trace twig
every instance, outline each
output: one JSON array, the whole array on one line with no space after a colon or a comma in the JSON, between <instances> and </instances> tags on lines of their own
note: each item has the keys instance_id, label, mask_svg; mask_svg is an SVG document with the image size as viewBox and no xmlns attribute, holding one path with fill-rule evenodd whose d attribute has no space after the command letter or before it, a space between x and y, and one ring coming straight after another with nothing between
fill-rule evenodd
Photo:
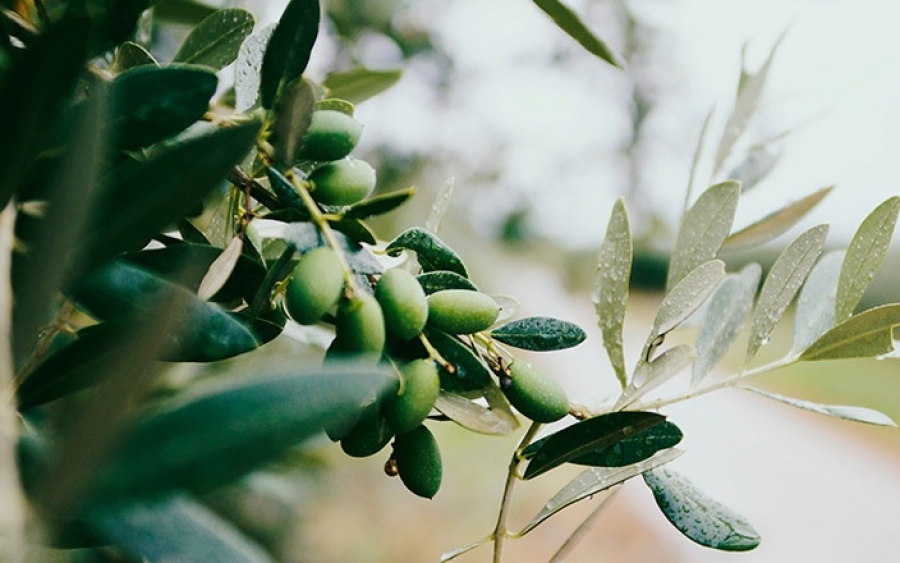
<instances>
[{"instance_id":1,"label":"twig","mask_svg":"<svg viewBox=\"0 0 900 563\"><path fill-rule=\"evenodd\" d=\"M523 437L513 455L509 466L496 526L493 534L494 540L493 563L501 563L503 544L508 535L507 523L512 497L512 492L517 478L517 472L518 466L521 460L520 455L521 450L528 446L541 427L540 423L534 422L530 427Z\"/></svg>"}]
</instances>

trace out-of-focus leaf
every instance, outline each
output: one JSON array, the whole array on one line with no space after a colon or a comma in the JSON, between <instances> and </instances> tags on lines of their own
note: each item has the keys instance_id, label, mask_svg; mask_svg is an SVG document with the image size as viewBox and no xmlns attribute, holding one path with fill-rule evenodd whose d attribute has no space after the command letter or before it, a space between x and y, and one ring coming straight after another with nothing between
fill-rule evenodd
<instances>
[{"instance_id":1,"label":"out-of-focus leaf","mask_svg":"<svg viewBox=\"0 0 900 563\"><path fill-rule=\"evenodd\" d=\"M614 206L608 224L605 237L600 249L592 296L604 345L621 387L627 386L627 376L624 359L622 330L625 316L633 254L632 234L623 198L618 198Z\"/></svg>"},{"instance_id":2,"label":"out-of-focus leaf","mask_svg":"<svg viewBox=\"0 0 900 563\"><path fill-rule=\"evenodd\" d=\"M414 195L416 191L414 187L408 188L387 193L368 198L347 208L343 213L344 217L363 219L388 213L401 206Z\"/></svg>"},{"instance_id":3,"label":"out-of-focus leaf","mask_svg":"<svg viewBox=\"0 0 900 563\"><path fill-rule=\"evenodd\" d=\"M893 352L892 328L900 324L900 304L890 304L873 308L858 314L834 326L803 351L799 359L804 361L834 359L873 357Z\"/></svg>"},{"instance_id":4,"label":"out-of-focus leaf","mask_svg":"<svg viewBox=\"0 0 900 563\"><path fill-rule=\"evenodd\" d=\"M381 264L369 250L349 238L340 232L334 232L334 237L344 253L349 265L354 272L361 275L377 275L383 272L384 268ZM281 237L299 251L303 252L316 247L325 245L325 242L314 225L307 222L290 223Z\"/></svg>"},{"instance_id":5,"label":"out-of-focus leaf","mask_svg":"<svg viewBox=\"0 0 900 563\"><path fill-rule=\"evenodd\" d=\"M817 339L834 326L835 322L836 297L839 277L845 254L845 250L836 250L824 254L818 261L810 273L799 294L795 315L793 337L793 350L798 351L804 350Z\"/></svg>"},{"instance_id":6,"label":"out-of-focus leaf","mask_svg":"<svg viewBox=\"0 0 900 563\"><path fill-rule=\"evenodd\" d=\"M689 207L693 190L694 182L705 143L710 122L714 113L714 107L712 107L707 114L700 131L698 138L697 144L694 150L687 185L685 191L684 203L681 212L682 216L686 213Z\"/></svg>"},{"instance_id":7,"label":"out-of-focus leaf","mask_svg":"<svg viewBox=\"0 0 900 563\"><path fill-rule=\"evenodd\" d=\"M540 511L525 527L518 535L525 535L552 516L568 506L628 480L650 470L670 462L680 456L684 452L674 448L659 452L655 456L636 464L623 467L610 468L606 467L592 467L584 471L553 496Z\"/></svg>"},{"instance_id":8,"label":"out-of-focus leaf","mask_svg":"<svg viewBox=\"0 0 900 563\"><path fill-rule=\"evenodd\" d=\"M519 424L515 416L507 410L485 407L457 394L442 391L437 400L435 408L452 421L471 431L487 435L507 435L515 430Z\"/></svg>"},{"instance_id":9,"label":"out-of-focus leaf","mask_svg":"<svg viewBox=\"0 0 900 563\"><path fill-rule=\"evenodd\" d=\"M758 246L776 238L791 228L805 216L823 199L832 191L833 185L819 190L801 199L791 203L734 233L725 240L722 248L730 250L743 249Z\"/></svg>"},{"instance_id":10,"label":"out-of-focus leaf","mask_svg":"<svg viewBox=\"0 0 900 563\"><path fill-rule=\"evenodd\" d=\"M875 425L896 427L897 425L892 419L883 413L875 410L861 407L840 405L824 405L788 397L749 387L743 388L762 396L805 410L841 419Z\"/></svg>"},{"instance_id":11,"label":"out-of-focus leaf","mask_svg":"<svg viewBox=\"0 0 900 563\"><path fill-rule=\"evenodd\" d=\"M491 330L491 335L494 339L514 347L528 350L541 351L559 350L573 347L584 341L586 335L582 329L573 323L550 317L528 317L513 321Z\"/></svg>"},{"instance_id":12,"label":"out-of-focus leaf","mask_svg":"<svg viewBox=\"0 0 900 563\"><path fill-rule=\"evenodd\" d=\"M458 274L464 277L468 277L468 273L462 261L455 252L435 235L425 229L414 227L403 232L387 245L386 252L392 256L398 256L403 249L416 252L419 263L425 271L447 270Z\"/></svg>"},{"instance_id":13,"label":"out-of-focus leaf","mask_svg":"<svg viewBox=\"0 0 900 563\"><path fill-rule=\"evenodd\" d=\"M728 173L727 178L741 182L743 194L745 193L761 182L770 174L781 158L781 153L772 151L766 146L758 146L750 148L744 160Z\"/></svg>"},{"instance_id":14,"label":"out-of-focus leaf","mask_svg":"<svg viewBox=\"0 0 900 563\"><path fill-rule=\"evenodd\" d=\"M243 158L255 143L260 124L253 122L248 124L225 128L176 146L147 161L127 162L111 172L104 202L94 211L95 222L86 239L87 252L80 262L86 267L96 264L123 251L140 247L152 236L185 216L200 203L205 196L223 180L229 170Z\"/></svg>"},{"instance_id":15,"label":"out-of-focus leaf","mask_svg":"<svg viewBox=\"0 0 900 563\"><path fill-rule=\"evenodd\" d=\"M91 16L91 22L89 26L91 33L91 55L98 55L110 49L116 45L128 39L133 35L139 20L144 11L149 8L154 0L130 0L126 1L110 0L92 0L88 9Z\"/></svg>"},{"instance_id":16,"label":"out-of-focus leaf","mask_svg":"<svg viewBox=\"0 0 900 563\"><path fill-rule=\"evenodd\" d=\"M761 276L761 267L754 262L743 268L740 273L727 275L709 300L696 340L697 356L693 366L692 384L696 385L705 377L725 354L739 334L753 306L754 300Z\"/></svg>"},{"instance_id":17,"label":"out-of-focus leaf","mask_svg":"<svg viewBox=\"0 0 900 563\"><path fill-rule=\"evenodd\" d=\"M213 297L226 283L233 273L239 259L242 255L243 241L241 238L235 237L222 253L213 261L200 283L196 293L200 299L207 300Z\"/></svg>"},{"instance_id":18,"label":"out-of-focus leaf","mask_svg":"<svg viewBox=\"0 0 900 563\"><path fill-rule=\"evenodd\" d=\"M886 200L867 216L858 229L850 243L842 267L837 292L835 318L837 322L843 321L851 316L864 293L880 269L892 238L900 209L900 197L895 196Z\"/></svg>"},{"instance_id":19,"label":"out-of-focus leaf","mask_svg":"<svg viewBox=\"0 0 900 563\"><path fill-rule=\"evenodd\" d=\"M187 398L176 404L150 412L139 418L95 483L93 497L99 500L155 496L179 490L202 492L217 488L285 455L289 450L327 427L340 426L356 416L361 405L389 389L393 378L381 368L344 365L306 373L294 367L285 367L278 372L260 373L194 397Z\"/></svg>"},{"instance_id":20,"label":"out-of-focus leaf","mask_svg":"<svg viewBox=\"0 0 900 563\"><path fill-rule=\"evenodd\" d=\"M155 59L145 48L138 44L130 41L126 41L117 48L115 58L111 68L114 72L119 73L141 66L149 65L152 66L159 66Z\"/></svg>"},{"instance_id":21,"label":"out-of-focus leaf","mask_svg":"<svg viewBox=\"0 0 900 563\"><path fill-rule=\"evenodd\" d=\"M756 548L759 544L761 538L746 519L698 490L689 480L667 468L657 468L644 473L644 480L651 490L660 509L673 526L688 538L703 546L726 551L744 551Z\"/></svg>"},{"instance_id":22,"label":"out-of-focus leaf","mask_svg":"<svg viewBox=\"0 0 900 563\"><path fill-rule=\"evenodd\" d=\"M471 392L476 392L476 396L483 396L483 390L492 385L491 373L475 353L456 338L442 331L427 327L425 334L429 341L454 368L456 373L449 373L444 369L440 369L441 389L448 392L468 396Z\"/></svg>"},{"instance_id":23,"label":"out-of-focus leaf","mask_svg":"<svg viewBox=\"0 0 900 563\"><path fill-rule=\"evenodd\" d=\"M428 294L448 289L478 290L477 286L468 279L454 272L438 270L421 274L416 277L424 292Z\"/></svg>"},{"instance_id":24,"label":"out-of-focus leaf","mask_svg":"<svg viewBox=\"0 0 900 563\"><path fill-rule=\"evenodd\" d=\"M454 177L449 177L439 190L425 223L425 230L435 234L439 231L441 223L451 200L455 182Z\"/></svg>"},{"instance_id":25,"label":"out-of-focus leaf","mask_svg":"<svg viewBox=\"0 0 900 563\"><path fill-rule=\"evenodd\" d=\"M684 216L671 255L666 287L669 291L684 277L698 266L714 258L731 229L740 193L740 183L729 180L710 187L702 194Z\"/></svg>"},{"instance_id":26,"label":"out-of-focus leaf","mask_svg":"<svg viewBox=\"0 0 900 563\"><path fill-rule=\"evenodd\" d=\"M315 95L311 83L303 78L299 78L286 84L275 105L271 141L274 147L276 160L285 165L292 165L298 161L302 138L306 133L310 125L315 104Z\"/></svg>"},{"instance_id":27,"label":"out-of-focus leaf","mask_svg":"<svg viewBox=\"0 0 900 563\"><path fill-rule=\"evenodd\" d=\"M0 154L0 208L5 207L12 195L18 191L35 156L51 138L54 132L52 126L60 112L64 101L72 92L87 56L86 52L90 22L84 18L68 18L49 28L36 39L7 72L0 91L0 107L16 109L0 113L0 130L6 140ZM37 71L36 69L52 69L52 72Z\"/></svg>"},{"instance_id":28,"label":"out-of-focus leaf","mask_svg":"<svg viewBox=\"0 0 900 563\"><path fill-rule=\"evenodd\" d=\"M232 63L236 58L241 45L252 31L255 23L253 15L245 10L237 8L225 8L217 11L203 20L191 32L182 44L173 58L173 62L194 64L207 66L219 70Z\"/></svg>"},{"instance_id":29,"label":"out-of-focus leaf","mask_svg":"<svg viewBox=\"0 0 900 563\"><path fill-rule=\"evenodd\" d=\"M667 350L651 361L640 361L635 369L632 380L624 390L615 406L615 410L624 409L643 396L664 384L689 367L694 358L694 349L690 345L681 344Z\"/></svg>"},{"instance_id":30,"label":"out-of-focus leaf","mask_svg":"<svg viewBox=\"0 0 900 563\"><path fill-rule=\"evenodd\" d=\"M536 451L524 473L523 479L531 479L569 461L613 445L637 433L662 423L666 418L658 413L629 411L631 412L612 412L579 422L550 435L540 448Z\"/></svg>"},{"instance_id":31,"label":"out-of-focus leaf","mask_svg":"<svg viewBox=\"0 0 900 563\"><path fill-rule=\"evenodd\" d=\"M493 541L493 537L487 537L462 547L451 550L442 554L439 560L439 563L446 563L479 547L489 542Z\"/></svg>"},{"instance_id":32,"label":"out-of-focus leaf","mask_svg":"<svg viewBox=\"0 0 900 563\"><path fill-rule=\"evenodd\" d=\"M259 546L253 542L244 534L202 504L185 496L176 496L149 503L125 503L108 505L92 510L89 519L91 528L136 560L151 561L218 561L232 563L274 563L273 559Z\"/></svg>"},{"instance_id":33,"label":"out-of-focus leaf","mask_svg":"<svg viewBox=\"0 0 900 563\"><path fill-rule=\"evenodd\" d=\"M594 452L590 452L568 461L573 464L604 467L621 467L634 464L649 458L661 450L673 447L679 443L683 437L681 430L674 424L668 421L663 422L624 439L611 446L606 447ZM549 436L534 442L523 450L522 457L529 460L544 444Z\"/></svg>"},{"instance_id":34,"label":"out-of-focus leaf","mask_svg":"<svg viewBox=\"0 0 900 563\"><path fill-rule=\"evenodd\" d=\"M810 229L799 236L790 244L778 258L769 272L761 289L751 325L751 331L745 360L748 364L769 336L772 330L779 321L801 286L818 258L828 232L828 225L820 225Z\"/></svg>"},{"instance_id":35,"label":"out-of-focus leaf","mask_svg":"<svg viewBox=\"0 0 900 563\"><path fill-rule=\"evenodd\" d=\"M358 104L381 93L396 84L402 76L402 70L398 69L380 70L374 70L361 67L357 67L346 71L330 73L324 79L323 86L328 89L329 96Z\"/></svg>"},{"instance_id":36,"label":"out-of-focus leaf","mask_svg":"<svg viewBox=\"0 0 900 563\"><path fill-rule=\"evenodd\" d=\"M783 34L773 46L767 59L756 73L748 76L742 83L733 109L726 122L722 136L717 147L714 159L714 173L721 170L735 143L745 131L750 120L757 110L764 86L766 82L770 68L777 50L783 38Z\"/></svg>"},{"instance_id":37,"label":"out-of-focus leaf","mask_svg":"<svg viewBox=\"0 0 900 563\"><path fill-rule=\"evenodd\" d=\"M346 115L353 117L355 113L355 107L353 103L344 99L329 97L330 98L320 99L315 102L315 110L330 110L337 111Z\"/></svg>"},{"instance_id":38,"label":"out-of-focus leaf","mask_svg":"<svg viewBox=\"0 0 900 563\"><path fill-rule=\"evenodd\" d=\"M145 65L123 73L116 77L111 86L112 109L107 126L111 128L118 147L127 150L132 150L149 145L182 131L202 117L208 109L210 99L216 91L217 79L212 71L200 67L180 66L175 65L163 67Z\"/></svg>"},{"instance_id":39,"label":"out-of-focus leaf","mask_svg":"<svg viewBox=\"0 0 900 563\"><path fill-rule=\"evenodd\" d=\"M533 2L553 20L559 28L575 40L590 53L616 68L621 66L612 50L588 28L575 12L558 0L533 0Z\"/></svg>"},{"instance_id":40,"label":"out-of-focus leaf","mask_svg":"<svg viewBox=\"0 0 900 563\"><path fill-rule=\"evenodd\" d=\"M277 24L271 24L262 28L248 37L240 47L234 68L235 80L235 110L240 113L244 113L253 107L259 98L260 76L264 52Z\"/></svg>"},{"instance_id":41,"label":"out-of-focus leaf","mask_svg":"<svg viewBox=\"0 0 900 563\"><path fill-rule=\"evenodd\" d=\"M307 66L318 33L320 14L319 0L291 0L286 7L266 47L261 67L260 96L263 107L272 108L279 93L287 84L301 77Z\"/></svg>"}]
</instances>

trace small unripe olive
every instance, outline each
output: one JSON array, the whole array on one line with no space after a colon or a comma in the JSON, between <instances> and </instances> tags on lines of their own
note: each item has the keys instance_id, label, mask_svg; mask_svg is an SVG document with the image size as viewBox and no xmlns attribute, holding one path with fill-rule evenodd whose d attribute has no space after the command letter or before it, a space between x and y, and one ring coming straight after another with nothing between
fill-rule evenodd
<instances>
[{"instance_id":1,"label":"small unripe olive","mask_svg":"<svg viewBox=\"0 0 900 563\"><path fill-rule=\"evenodd\" d=\"M345 206L354 204L366 198L374 189L376 182L376 172L369 164L364 161L348 157L344 159L328 163L313 170L308 179L312 183L311 194L315 200L322 204L336 206Z\"/></svg>"},{"instance_id":2,"label":"small unripe olive","mask_svg":"<svg viewBox=\"0 0 900 563\"><path fill-rule=\"evenodd\" d=\"M566 415L569 409L568 398L560 385L536 369L529 363L521 361L514 361L510 366L511 384L503 390L505 394L511 404L520 412L532 421L548 423L558 420Z\"/></svg>"},{"instance_id":3,"label":"small unripe olive","mask_svg":"<svg viewBox=\"0 0 900 563\"><path fill-rule=\"evenodd\" d=\"M358 421L348 433L341 438L340 442L342 450L348 455L355 457L365 457L373 455L382 449L389 442L393 435L390 427L380 412L377 404L374 403L364 408Z\"/></svg>"},{"instance_id":4,"label":"small unripe olive","mask_svg":"<svg viewBox=\"0 0 900 563\"><path fill-rule=\"evenodd\" d=\"M426 323L428 315L428 305L424 291L413 275L403 269L395 268L386 271L381 277L375 289L375 296L382 308L387 332L392 339L406 341L416 337L422 330Z\"/></svg>"},{"instance_id":5,"label":"small unripe olive","mask_svg":"<svg viewBox=\"0 0 900 563\"><path fill-rule=\"evenodd\" d=\"M476 291L452 289L435 292L427 297L429 310L428 317L428 324L452 334L470 334L487 329L495 322L499 314L499 306L489 295Z\"/></svg>"},{"instance_id":6,"label":"small unripe olive","mask_svg":"<svg viewBox=\"0 0 900 563\"><path fill-rule=\"evenodd\" d=\"M328 357L347 355L359 355L370 356L377 360L381 355L386 340L383 315L379 304L372 295L358 290L352 299L341 302L338 307L335 323L335 338L328 350Z\"/></svg>"},{"instance_id":7,"label":"small unripe olive","mask_svg":"<svg viewBox=\"0 0 900 563\"><path fill-rule=\"evenodd\" d=\"M318 247L303 255L297 265L287 286L285 296L285 305L290 316L299 323L307 325L315 323L338 302L344 286L344 273L339 257L332 249L325 247Z\"/></svg>"},{"instance_id":8,"label":"small unripe olive","mask_svg":"<svg viewBox=\"0 0 900 563\"><path fill-rule=\"evenodd\" d=\"M393 396L386 405L384 414L394 432L400 434L413 430L423 422L434 406L440 391L440 378L436 365L431 359L414 360L401 368L403 380L402 394Z\"/></svg>"},{"instance_id":9,"label":"small unripe olive","mask_svg":"<svg viewBox=\"0 0 900 563\"><path fill-rule=\"evenodd\" d=\"M301 158L317 161L332 161L344 158L354 149L358 142L362 132L363 126L351 116L339 111L331 110L318 110L313 112L309 126L303 138L300 154Z\"/></svg>"},{"instance_id":10,"label":"small unripe olive","mask_svg":"<svg viewBox=\"0 0 900 563\"><path fill-rule=\"evenodd\" d=\"M395 439L393 457L396 461L396 467L402 481L408 490L421 497L432 498L439 490L442 477L442 462L440 452L436 441L430 431L425 426L421 425L409 432L397 435Z\"/></svg>"}]
</instances>

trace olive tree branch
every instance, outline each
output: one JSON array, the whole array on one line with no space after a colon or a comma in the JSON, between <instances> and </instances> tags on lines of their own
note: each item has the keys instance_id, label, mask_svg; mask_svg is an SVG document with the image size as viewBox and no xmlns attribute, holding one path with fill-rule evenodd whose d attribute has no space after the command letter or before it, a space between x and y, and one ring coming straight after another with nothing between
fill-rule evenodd
<instances>
[{"instance_id":1,"label":"olive tree branch","mask_svg":"<svg viewBox=\"0 0 900 563\"><path fill-rule=\"evenodd\" d=\"M494 542L493 557L493 563L500 563L502 558L502 548L505 540L509 534L507 524L514 486L518 476L517 472L521 459L520 454L522 450L530 444L542 425L541 423L533 422L523 437L511 458L504 489L497 521L493 535Z\"/></svg>"}]
</instances>

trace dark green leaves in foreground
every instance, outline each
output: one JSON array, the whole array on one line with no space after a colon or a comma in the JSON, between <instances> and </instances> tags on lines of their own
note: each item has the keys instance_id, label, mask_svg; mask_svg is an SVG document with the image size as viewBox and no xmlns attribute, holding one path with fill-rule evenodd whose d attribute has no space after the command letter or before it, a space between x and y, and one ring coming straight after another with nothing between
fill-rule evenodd
<instances>
[{"instance_id":1,"label":"dark green leaves in foreground","mask_svg":"<svg viewBox=\"0 0 900 563\"><path fill-rule=\"evenodd\" d=\"M614 54L609 47L586 26L575 12L558 0L533 0L536 5L554 20L557 26L578 42L583 47L592 54L614 66L620 66Z\"/></svg>"},{"instance_id":2,"label":"dark green leaves in foreground","mask_svg":"<svg viewBox=\"0 0 900 563\"><path fill-rule=\"evenodd\" d=\"M611 445L581 455L568 462L574 464L601 467L620 467L633 464L645 460L661 450L673 447L682 441L683 433L676 425L668 421L664 421L656 425L627 437ZM527 458L534 456L553 435L550 435L529 445L523 452L523 456Z\"/></svg>"},{"instance_id":3,"label":"dark green leaves in foreground","mask_svg":"<svg viewBox=\"0 0 900 563\"><path fill-rule=\"evenodd\" d=\"M761 538L745 518L735 513L720 503L708 497L696 488L689 480L666 468L658 468L644 473L644 480L651 490L659 507L668 520L687 537L700 545L726 551L745 551L753 549L759 545Z\"/></svg>"},{"instance_id":4,"label":"dark green leaves in foreground","mask_svg":"<svg viewBox=\"0 0 900 563\"><path fill-rule=\"evenodd\" d=\"M586 336L583 330L573 323L549 317L527 317L510 322L491 331L491 336L496 340L517 348L536 351L544 351L559 350L573 347L583 342Z\"/></svg>"},{"instance_id":5,"label":"dark green leaves in foreground","mask_svg":"<svg viewBox=\"0 0 900 563\"><path fill-rule=\"evenodd\" d=\"M264 464L277 460L295 446L329 426L347 424L356 416L361 405L387 390L392 378L382 369L348 365L334 367L312 374L301 374L288 367L242 380L145 415L138 420L96 482L93 496L98 500L116 500L132 496L152 496L179 490L208 491L224 485Z\"/></svg>"},{"instance_id":6,"label":"dark green leaves in foreground","mask_svg":"<svg viewBox=\"0 0 900 563\"><path fill-rule=\"evenodd\" d=\"M263 107L272 108L281 89L302 75L308 63L312 49L317 37L320 17L319 0L291 0L284 12L268 43L263 59L261 70L260 95Z\"/></svg>"},{"instance_id":7,"label":"dark green leaves in foreground","mask_svg":"<svg viewBox=\"0 0 900 563\"><path fill-rule=\"evenodd\" d=\"M640 432L662 423L666 418L658 413L628 411L624 412L613 412L588 419L563 429L549 437L533 456L523 476L527 481L560 465L590 453L598 452Z\"/></svg>"},{"instance_id":8,"label":"dark green leaves in foreground","mask_svg":"<svg viewBox=\"0 0 900 563\"><path fill-rule=\"evenodd\" d=\"M456 273L464 277L468 277L468 273L462 261L454 251L436 236L425 229L414 227L403 232L390 242L386 248L388 254L394 256L399 255L401 250L408 250L416 252L419 263L425 271L447 270Z\"/></svg>"}]
</instances>

